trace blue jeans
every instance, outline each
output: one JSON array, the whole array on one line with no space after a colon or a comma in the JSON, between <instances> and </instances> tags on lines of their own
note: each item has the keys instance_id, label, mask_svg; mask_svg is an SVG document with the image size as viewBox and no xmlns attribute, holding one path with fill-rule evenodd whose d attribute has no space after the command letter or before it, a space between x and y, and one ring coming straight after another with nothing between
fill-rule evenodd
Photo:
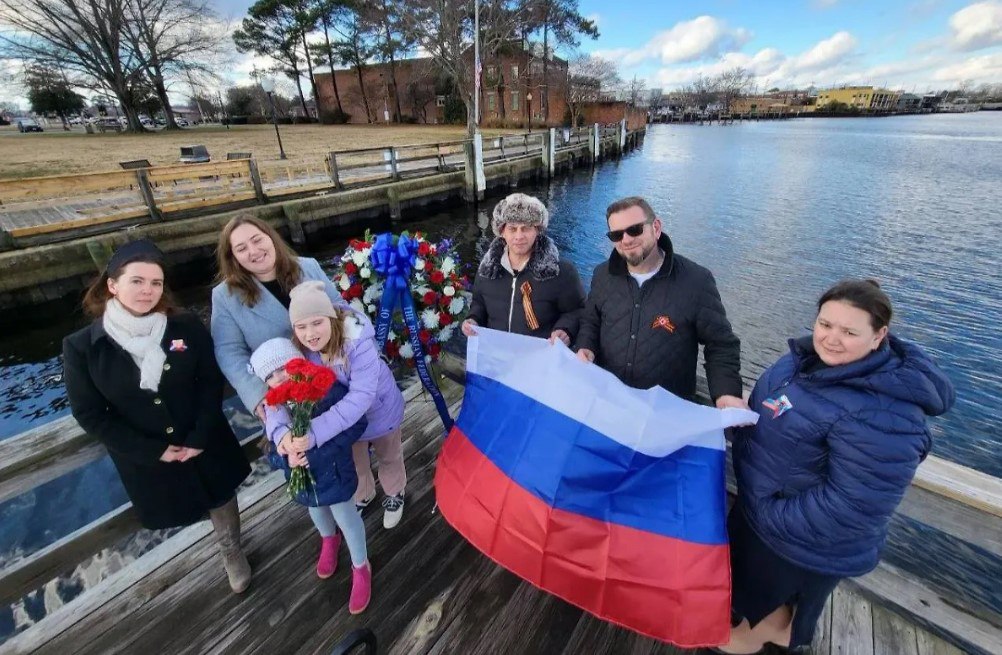
<instances>
[{"instance_id":1,"label":"blue jeans","mask_svg":"<svg viewBox=\"0 0 1002 655\"><path fill-rule=\"evenodd\" d=\"M308 507L310 516L322 537L330 537L335 535L339 526L348 547L353 567L360 567L367 560L367 550L364 523L351 498L348 501L329 506L315 507Z\"/></svg>"}]
</instances>

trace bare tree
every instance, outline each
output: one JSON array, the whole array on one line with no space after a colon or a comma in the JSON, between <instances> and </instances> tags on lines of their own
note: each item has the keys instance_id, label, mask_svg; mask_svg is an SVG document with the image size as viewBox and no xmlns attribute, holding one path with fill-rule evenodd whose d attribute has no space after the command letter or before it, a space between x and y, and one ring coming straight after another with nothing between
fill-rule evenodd
<instances>
[{"instance_id":1,"label":"bare tree","mask_svg":"<svg viewBox=\"0 0 1002 655\"><path fill-rule=\"evenodd\" d=\"M114 94L127 118L129 131L143 131L133 100L133 88L142 81L146 67L125 39L127 23L129 19L128 0L107 0L84 2L73 0L0 0L0 19L9 29L0 36L0 56L17 58L47 66L57 66L85 78L87 87L97 91L107 90Z\"/></svg>"},{"instance_id":2,"label":"bare tree","mask_svg":"<svg viewBox=\"0 0 1002 655\"><path fill-rule=\"evenodd\" d=\"M125 24L126 37L130 47L144 67L146 75L158 98L165 114L166 129L178 129L168 95L167 81L168 75L186 76L190 80L191 70L207 70L206 59L220 51L221 39L218 32L214 33L209 26L215 15L206 0L128 0L126 7L128 18Z\"/></svg>"},{"instance_id":3,"label":"bare tree","mask_svg":"<svg viewBox=\"0 0 1002 655\"><path fill-rule=\"evenodd\" d=\"M462 98L467 114L467 132L472 137L476 130L477 120L474 110L474 94L477 87L474 78L474 55L471 47L474 41L474 11L473 0L410 0L403 7L401 27L405 34L420 48L428 53ZM479 0L480 24L480 45L482 56L489 59L496 55L503 43L517 37L530 13L527 0Z\"/></svg>"},{"instance_id":4,"label":"bare tree","mask_svg":"<svg viewBox=\"0 0 1002 655\"><path fill-rule=\"evenodd\" d=\"M647 89L645 80L634 76L635 77L624 85L623 92L623 98L631 105L635 107L644 107L647 100Z\"/></svg>"},{"instance_id":5,"label":"bare tree","mask_svg":"<svg viewBox=\"0 0 1002 655\"><path fill-rule=\"evenodd\" d=\"M586 102L593 102L602 99L603 94L619 86L621 82L616 62L589 55L578 55L569 61L567 85L565 85L566 101L571 111L573 125L577 125L580 115L580 104Z\"/></svg>"},{"instance_id":6,"label":"bare tree","mask_svg":"<svg viewBox=\"0 0 1002 655\"><path fill-rule=\"evenodd\" d=\"M536 0L535 5L536 9L534 22L542 32L542 80L541 107L544 122L549 120L549 62L554 54L550 39L551 35L558 46L576 48L579 44L579 35L595 39L599 37L598 29L594 22L580 15L577 0Z\"/></svg>"},{"instance_id":7,"label":"bare tree","mask_svg":"<svg viewBox=\"0 0 1002 655\"><path fill-rule=\"evenodd\" d=\"M736 67L722 73L712 81L717 100L721 105L724 111L729 111L731 103L734 99L744 96L754 87L755 76L742 67Z\"/></svg>"}]
</instances>

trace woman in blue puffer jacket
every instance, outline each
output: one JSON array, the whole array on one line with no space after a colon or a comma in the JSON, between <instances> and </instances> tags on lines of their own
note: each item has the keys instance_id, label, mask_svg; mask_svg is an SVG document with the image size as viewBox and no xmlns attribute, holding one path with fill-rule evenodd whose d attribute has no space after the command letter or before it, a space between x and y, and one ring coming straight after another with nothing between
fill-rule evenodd
<instances>
[{"instance_id":1,"label":"woman in blue puffer jacket","mask_svg":"<svg viewBox=\"0 0 1002 655\"><path fill-rule=\"evenodd\" d=\"M757 425L741 429L734 441L733 456L739 496L728 518L732 562L734 627L731 642L719 650L728 653L756 653L769 642L794 649L811 643L815 626L828 596L842 578L861 575L876 568L886 538L889 521L932 444L925 417L943 414L952 406L956 394L948 379L920 348L888 334L892 308L887 295L871 280L849 280L838 283L820 298L812 336L790 341L790 351L761 376L752 394L749 406L761 415Z\"/></svg>"}]
</instances>

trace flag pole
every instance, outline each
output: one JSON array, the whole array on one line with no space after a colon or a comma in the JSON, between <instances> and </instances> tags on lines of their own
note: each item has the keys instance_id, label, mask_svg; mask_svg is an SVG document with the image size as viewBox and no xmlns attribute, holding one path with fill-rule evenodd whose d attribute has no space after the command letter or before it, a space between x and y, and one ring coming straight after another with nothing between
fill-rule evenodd
<instances>
[{"instance_id":1,"label":"flag pole","mask_svg":"<svg viewBox=\"0 0 1002 655\"><path fill-rule=\"evenodd\" d=\"M480 71L481 67L480 62L479 39L479 0L474 0L474 14L475 18L474 37L474 50L475 54L474 71L474 114L475 132L479 132L479 103L480 81Z\"/></svg>"}]
</instances>

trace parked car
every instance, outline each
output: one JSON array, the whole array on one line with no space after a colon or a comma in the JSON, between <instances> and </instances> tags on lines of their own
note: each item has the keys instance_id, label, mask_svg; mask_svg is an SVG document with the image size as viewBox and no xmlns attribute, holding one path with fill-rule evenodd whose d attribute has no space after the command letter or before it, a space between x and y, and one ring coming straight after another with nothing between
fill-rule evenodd
<instances>
[{"instance_id":1,"label":"parked car","mask_svg":"<svg viewBox=\"0 0 1002 655\"><path fill-rule=\"evenodd\" d=\"M34 119L25 117L16 118L16 124L20 133L35 132L43 132L43 129Z\"/></svg>"},{"instance_id":2,"label":"parked car","mask_svg":"<svg viewBox=\"0 0 1002 655\"><path fill-rule=\"evenodd\" d=\"M178 118L175 123L179 126L183 127L187 127L190 125L188 121L186 119L182 118Z\"/></svg>"}]
</instances>

